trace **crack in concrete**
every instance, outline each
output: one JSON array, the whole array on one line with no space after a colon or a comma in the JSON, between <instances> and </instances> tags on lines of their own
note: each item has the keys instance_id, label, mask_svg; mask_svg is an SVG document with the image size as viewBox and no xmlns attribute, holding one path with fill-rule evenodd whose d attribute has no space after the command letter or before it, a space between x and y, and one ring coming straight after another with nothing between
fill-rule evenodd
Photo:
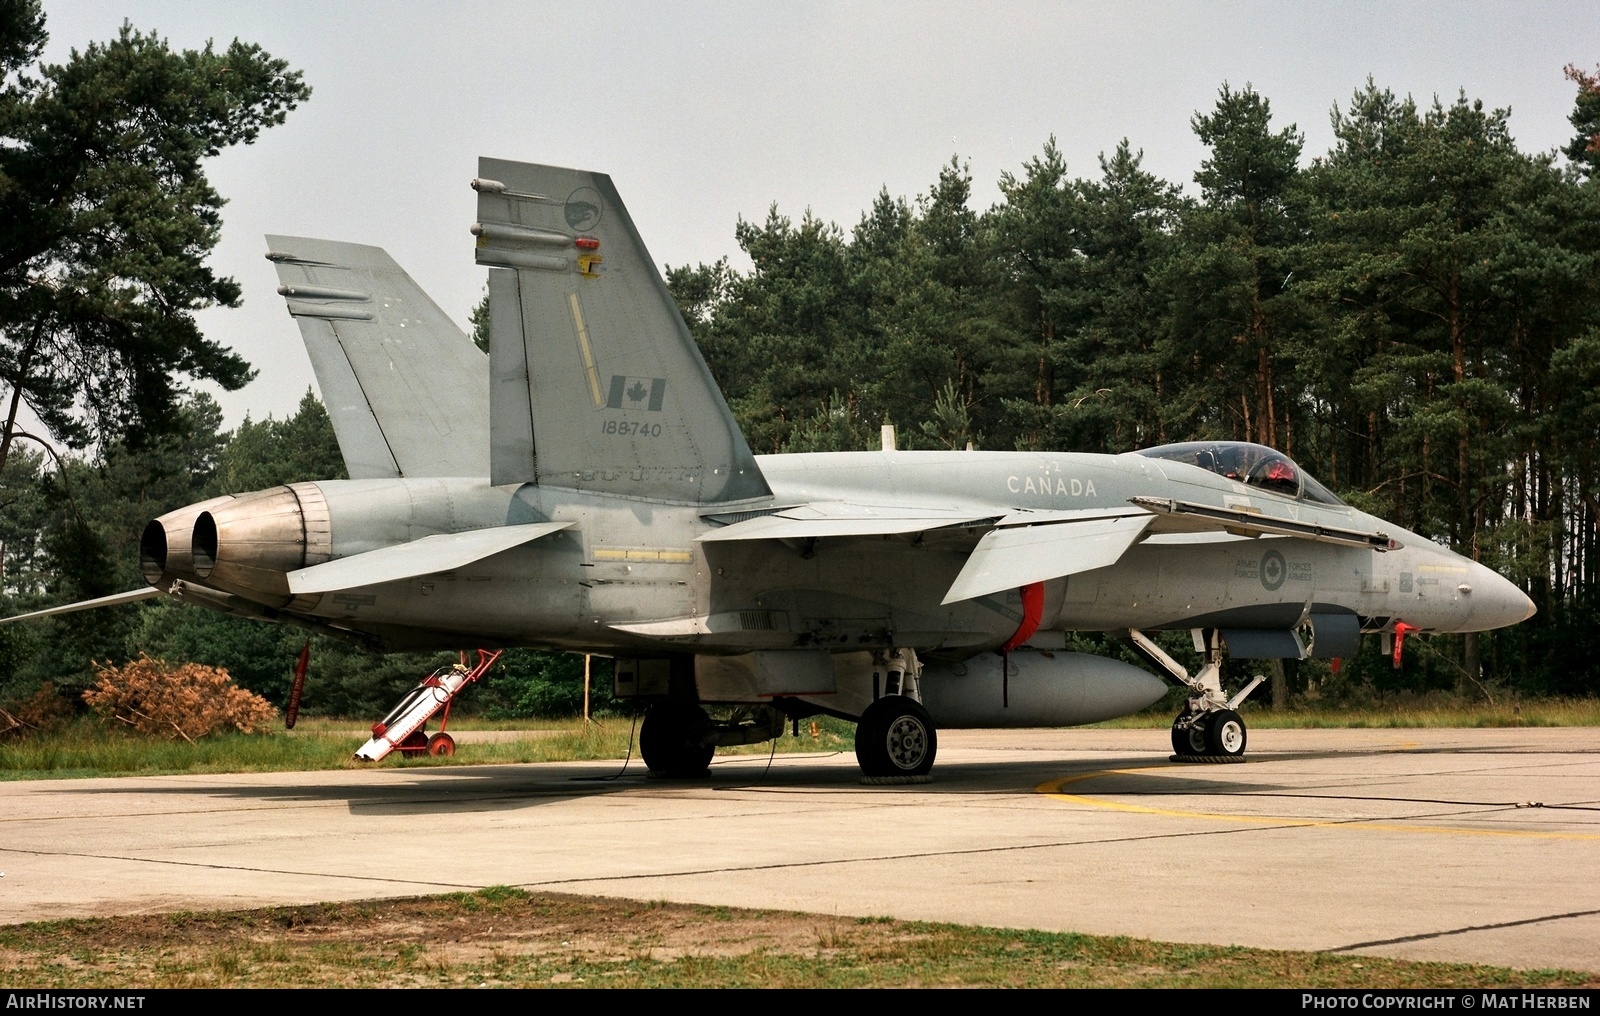
<instances>
[{"instance_id":1,"label":"crack in concrete","mask_svg":"<svg viewBox=\"0 0 1600 1016\"><path fill-rule=\"evenodd\" d=\"M1389 945L1411 943L1483 931L1503 929L1582 917L1600 915L1600 909L1595 910L1577 911L1520 920L1473 926L1358 943L1321 950L1326 953L1338 953Z\"/></svg>"}]
</instances>

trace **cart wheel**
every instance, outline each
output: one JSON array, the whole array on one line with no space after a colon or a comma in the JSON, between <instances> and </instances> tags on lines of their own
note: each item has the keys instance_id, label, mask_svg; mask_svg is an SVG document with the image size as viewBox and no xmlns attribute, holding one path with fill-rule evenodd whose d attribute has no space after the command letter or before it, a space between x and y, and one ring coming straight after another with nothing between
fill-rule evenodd
<instances>
[{"instance_id":1,"label":"cart wheel","mask_svg":"<svg viewBox=\"0 0 1600 1016\"><path fill-rule=\"evenodd\" d=\"M421 753L428 750L429 744L428 734L421 730L413 732L396 745L396 749L407 755Z\"/></svg>"},{"instance_id":2,"label":"cart wheel","mask_svg":"<svg viewBox=\"0 0 1600 1016\"><path fill-rule=\"evenodd\" d=\"M430 756L441 756L446 757L453 756L455 752L455 742L449 734L444 732L437 732L427 740L427 751Z\"/></svg>"}]
</instances>

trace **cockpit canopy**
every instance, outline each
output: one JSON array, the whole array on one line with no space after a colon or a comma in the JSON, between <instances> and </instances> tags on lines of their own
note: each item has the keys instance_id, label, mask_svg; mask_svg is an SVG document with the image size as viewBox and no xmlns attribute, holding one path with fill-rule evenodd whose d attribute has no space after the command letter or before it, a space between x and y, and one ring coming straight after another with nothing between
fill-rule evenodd
<instances>
[{"instance_id":1,"label":"cockpit canopy","mask_svg":"<svg viewBox=\"0 0 1600 1016\"><path fill-rule=\"evenodd\" d=\"M1195 465L1230 479L1284 496L1342 507L1344 503L1283 454L1267 446L1243 442L1201 441L1169 444L1141 450L1136 453L1144 456Z\"/></svg>"}]
</instances>

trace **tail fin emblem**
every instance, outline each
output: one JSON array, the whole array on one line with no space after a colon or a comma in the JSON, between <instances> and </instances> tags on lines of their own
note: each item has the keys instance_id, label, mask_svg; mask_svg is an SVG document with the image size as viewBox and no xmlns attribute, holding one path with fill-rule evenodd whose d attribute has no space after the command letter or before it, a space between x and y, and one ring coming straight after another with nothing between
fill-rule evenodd
<instances>
[{"instance_id":1,"label":"tail fin emblem","mask_svg":"<svg viewBox=\"0 0 1600 1016\"><path fill-rule=\"evenodd\" d=\"M666 380L662 378L648 378L611 375L607 408L651 411L657 412L662 410Z\"/></svg>"},{"instance_id":2,"label":"tail fin emblem","mask_svg":"<svg viewBox=\"0 0 1600 1016\"><path fill-rule=\"evenodd\" d=\"M575 231L586 232L592 229L601 221L603 205L600 194L593 188L581 187L571 193L565 201L563 211L566 222Z\"/></svg>"}]
</instances>

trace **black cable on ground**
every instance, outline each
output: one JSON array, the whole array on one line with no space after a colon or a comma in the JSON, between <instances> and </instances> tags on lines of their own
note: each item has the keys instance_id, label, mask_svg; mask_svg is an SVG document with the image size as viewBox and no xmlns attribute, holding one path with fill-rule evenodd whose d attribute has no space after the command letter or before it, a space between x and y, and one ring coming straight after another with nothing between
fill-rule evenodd
<instances>
[{"instance_id":1,"label":"black cable on ground","mask_svg":"<svg viewBox=\"0 0 1600 1016\"><path fill-rule=\"evenodd\" d=\"M627 755L622 768L617 773L606 776L594 776L572 777L571 780L577 782L606 782L615 781L625 774L631 759L638 723L638 715L636 711L633 716Z\"/></svg>"}]
</instances>

